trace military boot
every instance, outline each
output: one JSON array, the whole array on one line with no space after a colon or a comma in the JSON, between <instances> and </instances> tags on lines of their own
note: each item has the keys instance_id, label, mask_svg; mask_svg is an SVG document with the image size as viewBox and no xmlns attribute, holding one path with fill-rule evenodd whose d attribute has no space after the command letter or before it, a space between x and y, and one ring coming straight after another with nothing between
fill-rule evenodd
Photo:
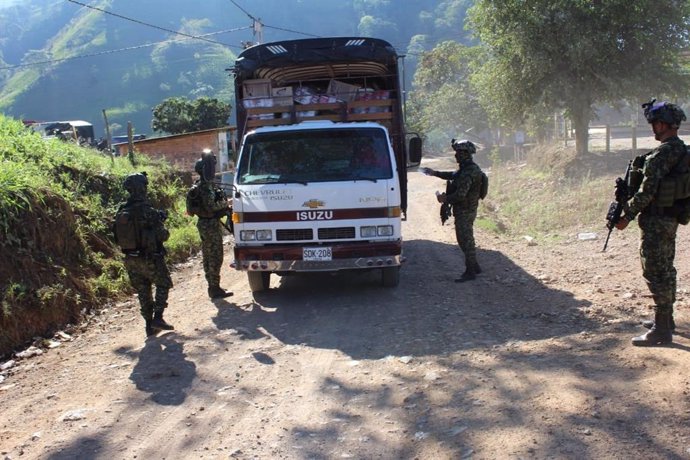
<instances>
[{"instance_id":1,"label":"military boot","mask_svg":"<svg viewBox=\"0 0 690 460\"><path fill-rule=\"evenodd\" d=\"M214 299L225 298L233 295L233 293L225 290L219 286L210 286L208 289L208 294L211 299Z\"/></svg>"},{"instance_id":2,"label":"military boot","mask_svg":"<svg viewBox=\"0 0 690 460\"><path fill-rule=\"evenodd\" d=\"M154 313L153 319L150 326L154 329L165 330L174 330L174 327L166 322L163 318L163 311L158 311Z\"/></svg>"},{"instance_id":3,"label":"military boot","mask_svg":"<svg viewBox=\"0 0 690 460\"><path fill-rule=\"evenodd\" d=\"M152 314L148 314L144 319L145 319L145 328L146 336L149 337L153 335L155 335L156 332L152 326Z\"/></svg>"},{"instance_id":4,"label":"military boot","mask_svg":"<svg viewBox=\"0 0 690 460\"><path fill-rule=\"evenodd\" d=\"M477 262L474 262L474 270L477 275L481 273L483 273L482 272L481 268Z\"/></svg>"},{"instance_id":5,"label":"military boot","mask_svg":"<svg viewBox=\"0 0 690 460\"><path fill-rule=\"evenodd\" d=\"M655 325L654 320L646 320L642 322L643 327L650 329ZM673 316L671 313L670 320L670 328L671 332L675 332L676 327Z\"/></svg>"},{"instance_id":6,"label":"military boot","mask_svg":"<svg viewBox=\"0 0 690 460\"><path fill-rule=\"evenodd\" d=\"M636 346L652 346L668 344L672 342L672 332L670 326L671 313L668 310L663 312L656 312L655 315L654 324L648 332L632 339L632 344Z\"/></svg>"},{"instance_id":7,"label":"military boot","mask_svg":"<svg viewBox=\"0 0 690 460\"><path fill-rule=\"evenodd\" d=\"M476 273L475 268L472 264L472 266L467 267L465 271L461 276L460 278L454 280L454 282L459 283L460 283L473 280L476 278L477 271Z\"/></svg>"}]
</instances>

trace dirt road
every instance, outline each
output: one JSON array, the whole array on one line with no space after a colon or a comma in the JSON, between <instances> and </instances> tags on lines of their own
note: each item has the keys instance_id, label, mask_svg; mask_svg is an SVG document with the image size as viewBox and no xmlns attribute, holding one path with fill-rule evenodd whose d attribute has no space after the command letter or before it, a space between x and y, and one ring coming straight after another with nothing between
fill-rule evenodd
<instances>
[{"instance_id":1,"label":"dirt road","mask_svg":"<svg viewBox=\"0 0 690 460\"><path fill-rule=\"evenodd\" d=\"M574 230L565 243L547 243L478 232L479 259L484 271L476 281L459 285L451 281L464 269L451 226L440 227L433 191L442 188L441 180L411 173L409 220L404 223L406 261L398 289L381 288L377 274L272 278L270 291L252 297L244 275L224 268L223 281L236 295L222 301L209 301L198 258L176 271L167 317L177 330L145 341L143 325L134 300L107 309L44 354L5 364L0 385L0 459L186 459L190 458L285 459L375 458L394 459L690 458L690 331L687 290L690 285L688 230L682 227L678 248L679 294L676 316L679 330L673 346L647 349L631 347L629 338L642 332L637 320L649 316L649 299L639 271L636 228L614 233L607 253L601 253L604 235L598 227L599 239L579 241ZM452 163L426 159L430 167L452 169Z\"/></svg>"}]
</instances>

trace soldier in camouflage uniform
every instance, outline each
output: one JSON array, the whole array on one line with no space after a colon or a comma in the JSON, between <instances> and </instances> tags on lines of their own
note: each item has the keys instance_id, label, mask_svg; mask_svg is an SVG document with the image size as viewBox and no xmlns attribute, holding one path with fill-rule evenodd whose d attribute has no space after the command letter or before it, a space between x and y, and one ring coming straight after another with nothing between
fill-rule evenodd
<instances>
[{"instance_id":1,"label":"soldier in camouflage uniform","mask_svg":"<svg viewBox=\"0 0 690 460\"><path fill-rule=\"evenodd\" d=\"M195 164L195 170L199 175L198 187L200 195L200 209L198 216L197 228L201 239L203 264L205 275L208 285L208 296L213 299L233 296L232 292L227 291L220 287L220 272L224 256L223 245L223 226L220 219L230 213L229 204L224 192L213 183L216 167L216 158L210 150L206 149L199 160Z\"/></svg>"},{"instance_id":2,"label":"soldier in camouflage uniform","mask_svg":"<svg viewBox=\"0 0 690 460\"><path fill-rule=\"evenodd\" d=\"M143 235L137 236L139 242L143 241L142 247L124 250L124 263L131 285L137 292L140 305L140 311L145 320L145 327L146 335L150 336L159 330L174 330L173 326L167 323L163 318L164 311L167 306L168 294L173 285L169 270L165 261L165 249L162 243L169 238L169 233L163 224L165 213L156 209L147 200L147 188L148 180L145 172L128 175L123 184L130 195L127 201L119 207L114 228L115 237L117 244L122 244L123 235L119 235L117 219L122 215L121 211L128 211L129 216L137 216L141 223L136 227ZM152 295L152 285L155 285L155 301Z\"/></svg>"},{"instance_id":3,"label":"soldier in camouflage uniform","mask_svg":"<svg viewBox=\"0 0 690 460\"><path fill-rule=\"evenodd\" d=\"M627 204L624 214L615 226L621 231L639 214L638 224L641 230L640 254L643 276L652 295L655 306L655 321L647 323L650 329L647 333L632 339L633 346L651 346L671 343L675 325L673 319L673 308L676 290L676 271L674 264L676 233L679 225L678 214L673 205L673 196L670 197L670 206L659 206L669 199L663 196L661 185L663 178L673 177L677 168L686 166L687 157L686 146L678 136L678 129L682 121L687 120L684 113L677 105L666 102L657 103L653 100L643 105L645 117L651 125L655 138L662 143L652 151L633 162L633 171L637 170L641 175L642 180L638 190L630 190L634 194Z\"/></svg>"},{"instance_id":4,"label":"soldier in camouflage uniform","mask_svg":"<svg viewBox=\"0 0 690 460\"><path fill-rule=\"evenodd\" d=\"M463 282L473 280L482 271L477 261L474 235L473 230L473 224L476 219L483 173L480 168L473 160L473 156L476 152L476 147L471 141L465 140L457 141L453 138L451 145L455 152L455 158L460 168L453 172L436 171L430 168L422 169L425 174L434 176L451 182L447 193L438 194L437 198L440 203L448 203L452 205L452 210L455 217L455 231L457 241L465 257L465 272L454 282Z\"/></svg>"}]
</instances>

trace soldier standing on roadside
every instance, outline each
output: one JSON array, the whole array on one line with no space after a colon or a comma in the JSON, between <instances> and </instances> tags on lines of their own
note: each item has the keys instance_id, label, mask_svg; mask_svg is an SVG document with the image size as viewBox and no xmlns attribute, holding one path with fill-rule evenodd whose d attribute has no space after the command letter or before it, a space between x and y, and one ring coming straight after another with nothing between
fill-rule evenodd
<instances>
[{"instance_id":1,"label":"soldier standing on roadside","mask_svg":"<svg viewBox=\"0 0 690 460\"><path fill-rule=\"evenodd\" d=\"M126 176L123 185L129 196L126 202L120 206L116 215L113 230L116 242L121 248L124 254L124 263L131 284L138 294L141 313L145 320L146 335L151 336L158 330L172 330L175 328L163 319L163 313L167 305L169 291L173 285L170 273L165 262L165 249L162 243L169 238L169 233L163 224L166 213L153 207L147 199L147 189L148 181L146 173L137 173ZM155 285L155 301L152 293L152 285Z\"/></svg>"},{"instance_id":2,"label":"soldier standing on roadside","mask_svg":"<svg viewBox=\"0 0 690 460\"><path fill-rule=\"evenodd\" d=\"M465 257L465 271L460 278L453 280L457 282L462 282L474 280L481 270L476 257L476 250L473 229L473 224L476 219L479 199L486 193L487 182L483 185L484 181L489 181L480 168L473 160L473 156L476 152L476 147L470 140L458 140L452 139L451 145L455 152L455 158L459 166L459 170L452 172L436 171L430 168L420 168L423 173L449 181L447 193L437 194L438 203L447 203L452 205L452 210L455 217L455 232L457 241Z\"/></svg>"},{"instance_id":3,"label":"soldier standing on roadside","mask_svg":"<svg viewBox=\"0 0 690 460\"><path fill-rule=\"evenodd\" d=\"M199 175L199 180L190 191L194 195L193 199L196 204L191 210L188 204L188 213L198 216L197 228L201 239L203 266L208 286L208 294L210 298L214 299L232 296L232 292L227 291L220 287L220 272L224 256L223 249L223 226L220 219L232 213L225 193L213 183L216 169L216 157L209 149L205 149L200 158L195 164L195 170Z\"/></svg>"},{"instance_id":4,"label":"soldier standing on roadside","mask_svg":"<svg viewBox=\"0 0 690 460\"><path fill-rule=\"evenodd\" d=\"M662 143L649 153L637 158L633 163L633 171L637 170L642 179L638 189L630 191L634 194L625 208L624 214L616 225L619 230L623 230L639 214L638 224L641 230L640 254L643 276L652 295L655 306L655 320L646 324L650 329L647 333L632 339L632 344L638 346L651 346L671 343L675 324L673 318L673 305L675 301L676 285L676 270L674 266L675 245L679 214L678 206L674 206L677 202L675 182L685 176L688 171L688 155L685 144L678 136L678 129L682 121L686 120L685 114L677 105L666 102L657 103L653 100L642 105L646 119L651 125L655 138ZM672 187L664 187L664 183L671 183Z\"/></svg>"}]
</instances>

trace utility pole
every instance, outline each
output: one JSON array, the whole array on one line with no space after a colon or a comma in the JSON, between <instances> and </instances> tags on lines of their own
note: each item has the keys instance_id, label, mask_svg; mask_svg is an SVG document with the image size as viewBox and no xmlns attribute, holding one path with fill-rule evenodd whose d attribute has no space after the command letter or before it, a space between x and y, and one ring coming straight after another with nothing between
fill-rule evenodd
<instances>
[{"instance_id":1,"label":"utility pole","mask_svg":"<svg viewBox=\"0 0 690 460\"><path fill-rule=\"evenodd\" d=\"M110 153L112 162L114 163L114 152L112 149L112 139L108 120L106 112L106 109L102 109L102 110L105 126L107 145L107 151Z\"/></svg>"},{"instance_id":2,"label":"utility pole","mask_svg":"<svg viewBox=\"0 0 690 460\"><path fill-rule=\"evenodd\" d=\"M254 42L255 44L259 44L263 43L263 25L260 21L260 17L259 19L253 19L253 28Z\"/></svg>"}]
</instances>

